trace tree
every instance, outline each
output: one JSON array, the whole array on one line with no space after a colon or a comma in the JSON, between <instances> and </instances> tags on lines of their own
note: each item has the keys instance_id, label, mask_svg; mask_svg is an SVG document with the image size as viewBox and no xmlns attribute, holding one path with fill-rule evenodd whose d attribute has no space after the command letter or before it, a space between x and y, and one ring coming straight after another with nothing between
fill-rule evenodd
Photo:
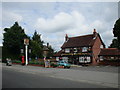
<instances>
[{"instance_id":1,"label":"tree","mask_svg":"<svg viewBox=\"0 0 120 90\"><path fill-rule=\"evenodd\" d=\"M48 42L47 44L48 52L47 57L49 58L53 56L54 52L54 50L51 46L51 44L50 46Z\"/></svg>"},{"instance_id":2,"label":"tree","mask_svg":"<svg viewBox=\"0 0 120 90\"><path fill-rule=\"evenodd\" d=\"M111 45L110 44L109 48L118 48L118 40L117 39L113 39Z\"/></svg>"},{"instance_id":3,"label":"tree","mask_svg":"<svg viewBox=\"0 0 120 90\"><path fill-rule=\"evenodd\" d=\"M113 30L114 37L117 37L118 44L117 42L118 46L117 44L118 47L116 47L120 49L120 17L115 23ZM115 42L115 44L116 44L116 43Z\"/></svg>"},{"instance_id":4,"label":"tree","mask_svg":"<svg viewBox=\"0 0 120 90\"><path fill-rule=\"evenodd\" d=\"M18 22L15 22L15 24L9 28L6 28L4 29L5 33L3 35L4 39L3 37L3 57L6 57L4 58L8 57L16 59L18 59L20 54L20 49L23 45L24 43L23 42L24 38L28 37L25 33L21 26L19 26Z\"/></svg>"},{"instance_id":5,"label":"tree","mask_svg":"<svg viewBox=\"0 0 120 90\"><path fill-rule=\"evenodd\" d=\"M110 44L109 48L116 48L120 49L120 18L115 22L113 30L114 37L116 37L116 39L113 39L111 45Z\"/></svg>"},{"instance_id":6,"label":"tree","mask_svg":"<svg viewBox=\"0 0 120 90\"><path fill-rule=\"evenodd\" d=\"M41 39L41 35L36 32L38 31L35 31L31 41L31 47L32 51L31 56L33 58L37 57L42 58L44 56L42 55L43 49L43 43L44 43Z\"/></svg>"}]
</instances>

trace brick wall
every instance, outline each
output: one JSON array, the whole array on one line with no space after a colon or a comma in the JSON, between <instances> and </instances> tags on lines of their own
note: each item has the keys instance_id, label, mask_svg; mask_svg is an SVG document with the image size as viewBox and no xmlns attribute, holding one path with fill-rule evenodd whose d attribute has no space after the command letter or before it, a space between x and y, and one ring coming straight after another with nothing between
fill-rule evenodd
<instances>
[{"instance_id":1,"label":"brick wall","mask_svg":"<svg viewBox=\"0 0 120 90\"><path fill-rule=\"evenodd\" d=\"M93 54L93 58L92 65L97 65L99 63L97 62L98 56L99 54L101 49L100 48L100 47L102 44L100 39L98 35L97 37L94 44L92 48Z\"/></svg>"}]
</instances>

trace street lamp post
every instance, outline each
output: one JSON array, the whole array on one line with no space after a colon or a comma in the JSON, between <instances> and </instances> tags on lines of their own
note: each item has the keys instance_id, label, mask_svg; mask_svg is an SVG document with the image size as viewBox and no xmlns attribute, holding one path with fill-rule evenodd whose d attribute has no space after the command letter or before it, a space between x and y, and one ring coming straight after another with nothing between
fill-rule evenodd
<instances>
[{"instance_id":1,"label":"street lamp post","mask_svg":"<svg viewBox=\"0 0 120 90\"><path fill-rule=\"evenodd\" d=\"M26 61L25 65L29 64L28 63L28 51L29 39L27 38L24 39L25 49L25 55Z\"/></svg>"}]
</instances>

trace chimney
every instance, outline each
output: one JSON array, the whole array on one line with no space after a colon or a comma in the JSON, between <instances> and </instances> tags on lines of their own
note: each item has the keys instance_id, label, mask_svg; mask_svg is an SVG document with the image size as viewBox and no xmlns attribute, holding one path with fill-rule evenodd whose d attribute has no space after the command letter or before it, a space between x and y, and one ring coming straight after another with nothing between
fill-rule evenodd
<instances>
[{"instance_id":1,"label":"chimney","mask_svg":"<svg viewBox=\"0 0 120 90\"><path fill-rule=\"evenodd\" d=\"M97 33L95 28L93 31L93 37L96 38L97 37Z\"/></svg>"},{"instance_id":2,"label":"chimney","mask_svg":"<svg viewBox=\"0 0 120 90\"><path fill-rule=\"evenodd\" d=\"M68 35L66 33L65 40L66 41L68 41Z\"/></svg>"},{"instance_id":3,"label":"chimney","mask_svg":"<svg viewBox=\"0 0 120 90\"><path fill-rule=\"evenodd\" d=\"M94 29L93 34L96 34L96 29Z\"/></svg>"},{"instance_id":4,"label":"chimney","mask_svg":"<svg viewBox=\"0 0 120 90\"><path fill-rule=\"evenodd\" d=\"M47 43L47 47L49 47L49 43Z\"/></svg>"}]
</instances>

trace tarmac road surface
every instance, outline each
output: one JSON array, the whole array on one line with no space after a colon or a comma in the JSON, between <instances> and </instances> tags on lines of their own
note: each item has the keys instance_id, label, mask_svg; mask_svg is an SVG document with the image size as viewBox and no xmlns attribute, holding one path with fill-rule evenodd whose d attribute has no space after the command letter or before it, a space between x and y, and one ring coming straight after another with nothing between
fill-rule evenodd
<instances>
[{"instance_id":1,"label":"tarmac road surface","mask_svg":"<svg viewBox=\"0 0 120 90\"><path fill-rule=\"evenodd\" d=\"M117 73L110 73L102 72L88 71L84 71L68 69L49 68L38 67L32 66L25 66L17 65L7 66L3 65L2 70L2 88L118 88L118 77Z\"/></svg>"}]
</instances>

